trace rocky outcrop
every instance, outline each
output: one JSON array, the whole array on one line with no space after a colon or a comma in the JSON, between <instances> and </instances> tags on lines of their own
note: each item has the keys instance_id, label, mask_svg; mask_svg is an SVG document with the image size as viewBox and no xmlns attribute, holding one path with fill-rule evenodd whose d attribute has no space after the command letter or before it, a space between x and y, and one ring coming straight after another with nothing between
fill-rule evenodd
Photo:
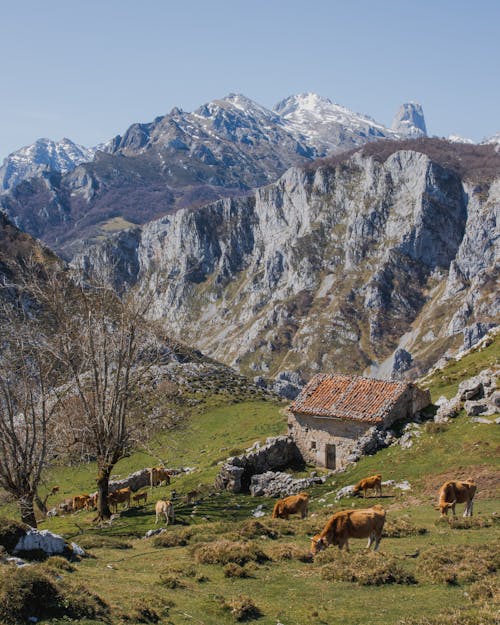
<instances>
[{"instance_id":1,"label":"rocky outcrop","mask_svg":"<svg viewBox=\"0 0 500 625\"><path fill-rule=\"evenodd\" d=\"M296 466L302 462L302 458L298 449L293 440L285 436L266 438L266 444L261 446L258 442L243 455L229 458L223 464L215 481L215 487L220 490L228 490L232 492L249 492L252 476L280 469Z\"/></svg>"},{"instance_id":2,"label":"rocky outcrop","mask_svg":"<svg viewBox=\"0 0 500 625\"><path fill-rule=\"evenodd\" d=\"M75 543L67 541L62 537L47 530L40 530L28 528L23 536L20 537L12 552L27 557L33 556L38 557L41 552L48 556L57 555L63 555L68 557L81 556L85 556L85 551Z\"/></svg>"},{"instance_id":3,"label":"rocky outcrop","mask_svg":"<svg viewBox=\"0 0 500 625\"><path fill-rule=\"evenodd\" d=\"M399 347L398 375L409 377L426 369L448 349L457 346L457 336L474 322L492 323L500 311L500 300L494 280L499 251L500 155L490 154L492 146L467 146L434 140L413 140L399 150L395 142L372 148L309 168L289 170L276 184L264 187L245 198L220 200L194 211L183 210L124 235L118 235L74 260L78 268L113 266L115 285L134 286L152 294L151 316L162 321L169 330L212 357L254 376L273 377L283 370L299 372L306 378L320 369L362 373L367 367L381 364ZM478 161L488 163L494 182L482 183Z\"/></svg>"},{"instance_id":4,"label":"rocky outcrop","mask_svg":"<svg viewBox=\"0 0 500 625\"><path fill-rule=\"evenodd\" d=\"M381 449L387 447L393 443L395 439L395 433L391 430L387 430L374 426L367 431L366 434L357 440L353 450L347 458L347 462L357 462L363 455L372 455Z\"/></svg>"},{"instance_id":5,"label":"rocky outcrop","mask_svg":"<svg viewBox=\"0 0 500 625\"><path fill-rule=\"evenodd\" d=\"M497 322L492 322L484 323L480 322L476 322L468 326L463 329L463 349L466 350L470 349L480 341L483 337L487 335L489 331L497 326Z\"/></svg>"},{"instance_id":6,"label":"rocky outcrop","mask_svg":"<svg viewBox=\"0 0 500 625\"><path fill-rule=\"evenodd\" d=\"M500 391L497 390L498 379L500 375L500 371L496 370L487 369L482 371L477 375L462 381L459 385L457 393L451 400L441 402L434 420L438 422L444 423L457 416L461 409L463 408L468 416L475 417L479 415L486 416L490 416L500 412ZM489 424L490 421L483 421Z\"/></svg>"},{"instance_id":7,"label":"rocky outcrop","mask_svg":"<svg viewBox=\"0 0 500 625\"><path fill-rule=\"evenodd\" d=\"M422 107L420 104L413 102L407 102L400 106L392 122L392 130L404 137L409 137L414 138L427 136L426 126Z\"/></svg>"}]
</instances>

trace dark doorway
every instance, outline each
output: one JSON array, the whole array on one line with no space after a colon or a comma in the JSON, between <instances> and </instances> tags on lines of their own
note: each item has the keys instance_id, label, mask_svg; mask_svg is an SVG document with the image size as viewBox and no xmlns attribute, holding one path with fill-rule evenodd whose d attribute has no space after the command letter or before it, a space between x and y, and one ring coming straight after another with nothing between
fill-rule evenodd
<instances>
[{"instance_id":1,"label":"dark doorway","mask_svg":"<svg viewBox=\"0 0 500 625\"><path fill-rule=\"evenodd\" d=\"M336 449L335 445L331 444L326 444L325 449L325 464L326 468L332 469L336 469Z\"/></svg>"}]
</instances>

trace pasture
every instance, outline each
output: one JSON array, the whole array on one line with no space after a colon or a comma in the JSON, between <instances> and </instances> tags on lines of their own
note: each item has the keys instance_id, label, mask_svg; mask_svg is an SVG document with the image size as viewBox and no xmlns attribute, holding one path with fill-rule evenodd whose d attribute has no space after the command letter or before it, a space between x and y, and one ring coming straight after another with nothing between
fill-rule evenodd
<instances>
[{"instance_id":1,"label":"pasture","mask_svg":"<svg viewBox=\"0 0 500 625\"><path fill-rule=\"evenodd\" d=\"M311 488L308 518L270 519L275 500L215 492L210 489L221 461L270 436L286 432L283 404L266 401L249 401L211 406L192 414L179 430L166 433L152 441L148 452L138 452L118 464L115 471L123 476L142 467L157 465L159 457L168 467L189 467L193 470L172 478L172 484L149 490L147 504L124 510L111 526L98 528L91 522L96 513L84 511L47 520L39 527L60 533L86 548L92 556L74 564L72 571L57 569L58 584L68 584L69 597L98 595L106 607L101 610L87 608L63 617L56 614L38 622L56 625L75 621L88 625L100 623L158 623L166 625L229 625L244 621L272 625L490 625L498 622L500 578L499 469L500 433L497 425L476 424L463 414L443 427L421 425L421 435L407 451L396 445L364 458L345 472L328 476L324 484ZM351 540L348 555L331 546L312 561L309 554L311 536L319 532L332 514L339 509L368 507L380 502L388 513L379 553L366 553L366 540ZM457 505L458 521L443 521L435 509L438 488L445 480L473 477L479 485L472 519L462 519L463 505ZM54 469L46 478L46 489L60 485L59 499L94 489L95 467L91 465ZM382 498L370 490L366 499L354 497L335 501L337 489L379 472L384 480L410 481L411 491L384 488ZM174 488L176 522L158 537L143 538L146 531L155 528L155 502L162 497L171 499ZM434 400L445 386L449 392L460 377L455 364L452 372L430 380ZM48 562L32 566L53 577ZM16 513L10 505L0 506L0 515ZM252 515L260 504L265 515L257 519ZM188 502L186 494L198 490L196 499ZM0 565L0 575L7 584L6 567Z\"/></svg>"}]
</instances>

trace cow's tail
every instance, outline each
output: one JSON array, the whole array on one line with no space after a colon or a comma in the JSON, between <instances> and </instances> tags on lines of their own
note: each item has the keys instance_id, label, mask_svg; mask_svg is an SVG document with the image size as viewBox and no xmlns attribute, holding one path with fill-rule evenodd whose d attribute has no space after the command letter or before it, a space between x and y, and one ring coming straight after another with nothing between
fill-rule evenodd
<instances>
[{"instance_id":1,"label":"cow's tail","mask_svg":"<svg viewBox=\"0 0 500 625\"><path fill-rule=\"evenodd\" d=\"M275 505L273 509L272 516L273 519L278 518L279 514L280 504L281 504L281 500L278 500Z\"/></svg>"}]
</instances>

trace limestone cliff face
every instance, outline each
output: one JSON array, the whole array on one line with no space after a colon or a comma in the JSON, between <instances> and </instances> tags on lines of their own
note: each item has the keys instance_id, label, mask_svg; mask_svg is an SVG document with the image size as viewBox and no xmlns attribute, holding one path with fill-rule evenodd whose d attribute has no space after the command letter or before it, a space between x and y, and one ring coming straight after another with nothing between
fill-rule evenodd
<instances>
[{"instance_id":1,"label":"limestone cliff face","mask_svg":"<svg viewBox=\"0 0 500 625\"><path fill-rule=\"evenodd\" d=\"M500 168L495 182L481 184L444 160L420 151L392 148L387 156L359 153L304 169L292 167L277 183L259 189L250 197L220 200L194 211L185 210L120 234L78 257L74 263L79 267L113 266L115 286L153 292L152 315L185 341L217 359L248 372L275 375L284 370L297 370L307 376L318 370L365 372L387 377L391 372L387 365L394 350L407 350L405 368L409 376L433 363L447 348L460 346L462 328L476 321L494 321L500 309L494 278L499 255L498 218L500 203Z\"/></svg>"}]
</instances>

